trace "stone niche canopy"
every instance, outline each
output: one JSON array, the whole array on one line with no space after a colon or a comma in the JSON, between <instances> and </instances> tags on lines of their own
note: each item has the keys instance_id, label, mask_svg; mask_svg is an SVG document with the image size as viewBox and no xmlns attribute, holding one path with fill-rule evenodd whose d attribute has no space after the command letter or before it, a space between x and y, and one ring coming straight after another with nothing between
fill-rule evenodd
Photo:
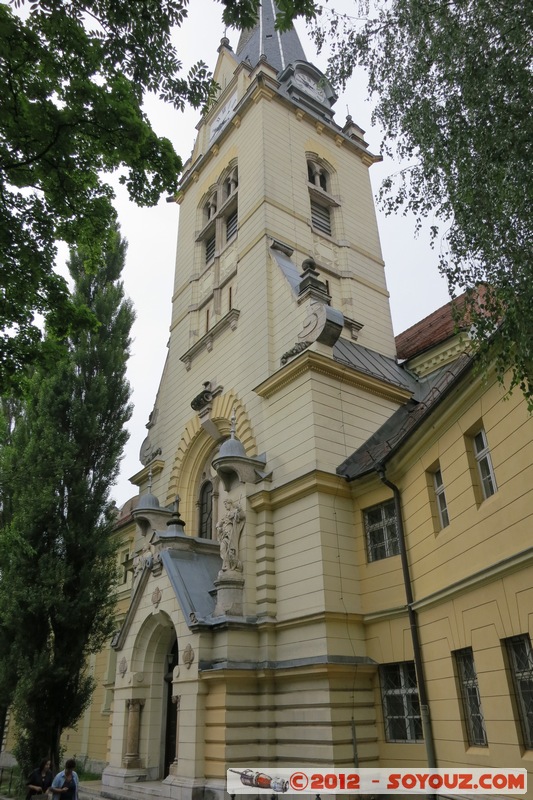
<instances>
[{"instance_id":1,"label":"stone niche canopy","mask_svg":"<svg viewBox=\"0 0 533 800\"><path fill-rule=\"evenodd\" d=\"M236 419L234 414L231 421L231 429L230 438L223 442L218 453L212 464L228 493L236 481L243 483L257 483L262 480L269 477L265 472L266 458L265 453L255 458L247 456L244 446L236 436Z\"/></svg>"}]
</instances>

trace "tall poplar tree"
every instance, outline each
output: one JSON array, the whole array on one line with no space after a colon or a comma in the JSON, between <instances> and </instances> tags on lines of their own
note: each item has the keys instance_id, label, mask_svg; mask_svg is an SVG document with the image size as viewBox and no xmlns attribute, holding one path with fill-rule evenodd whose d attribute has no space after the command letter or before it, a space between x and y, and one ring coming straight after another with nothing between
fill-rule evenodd
<instances>
[{"instance_id":1,"label":"tall poplar tree","mask_svg":"<svg viewBox=\"0 0 533 800\"><path fill-rule=\"evenodd\" d=\"M0 651L0 705L11 704L17 728L16 756L23 770L33 767L44 757L49 755L57 768L61 733L76 723L92 697L93 679L86 668L88 655L99 651L113 630L115 564L115 546L112 533L114 517L109 491L115 480L127 435L124 426L131 414L130 389L125 376L134 313L120 281L126 250L126 243L115 230L112 245L94 270L87 272L82 248L71 252L69 268L74 283L73 303L90 308L98 322L95 328L78 332L65 341L47 339L53 369L39 370L28 380L23 405L15 414L4 414L1 493L2 509L0 536L0 643L10 643Z\"/></svg>"}]
</instances>

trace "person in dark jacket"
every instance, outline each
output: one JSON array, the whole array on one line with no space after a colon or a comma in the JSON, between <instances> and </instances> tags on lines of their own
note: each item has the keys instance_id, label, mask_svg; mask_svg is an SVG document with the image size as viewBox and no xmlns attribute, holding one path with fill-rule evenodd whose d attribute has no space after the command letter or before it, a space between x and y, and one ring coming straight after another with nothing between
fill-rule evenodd
<instances>
[{"instance_id":1,"label":"person in dark jacket","mask_svg":"<svg viewBox=\"0 0 533 800\"><path fill-rule=\"evenodd\" d=\"M45 794L51 786L53 778L52 773L50 769L51 763L49 759L43 759L40 763L39 767L35 769L29 777L26 783L28 791L25 799L28 800L34 796Z\"/></svg>"}]
</instances>

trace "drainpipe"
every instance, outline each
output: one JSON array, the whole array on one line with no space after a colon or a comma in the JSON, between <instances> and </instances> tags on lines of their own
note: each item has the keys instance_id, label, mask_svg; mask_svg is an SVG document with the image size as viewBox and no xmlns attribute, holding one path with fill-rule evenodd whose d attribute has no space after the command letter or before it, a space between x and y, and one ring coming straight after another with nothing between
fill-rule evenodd
<instances>
[{"instance_id":1,"label":"drainpipe","mask_svg":"<svg viewBox=\"0 0 533 800\"><path fill-rule=\"evenodd\" d=\"M413 607L414 601L407 554L400 493L398 487L386 478L384 465L378 465L376 470L382 482L393 491L395 506L400 554L410 627L420 703L421 722L424 738L428 768L437 768L434 742L429 711L427 692L418 628L417 615Z\"/></svg>"}]
</instances>

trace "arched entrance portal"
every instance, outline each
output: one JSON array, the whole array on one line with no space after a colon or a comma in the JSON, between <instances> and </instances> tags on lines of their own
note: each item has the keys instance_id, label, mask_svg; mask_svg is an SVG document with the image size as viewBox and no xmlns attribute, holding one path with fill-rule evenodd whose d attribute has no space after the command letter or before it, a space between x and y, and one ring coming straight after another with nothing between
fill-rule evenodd
<instances>
[{"instance_id":1,"label":"arched entrance portal","mask_svg":"<svg viewBox=\"0 0 533 800\"><path fill-rule=\"evenodd\" d=\"M172 683L173 671L178 662L178 646L175 627L170 617L161 610L145 619L136 638L132 662L134 679L135 695L144 699L144 703L140 723L140 735L139 750L140 762L146 770L147 780L162 780L169 774L169 768L176 756L177 718L177 706L172 701Z\"/></svg>"},{"instance_id":2,"label":"arched entrance portal","mask_svg":"<svg viewBox=\"0 0 533 800\"><path fill-rule=\"evenodd\" d=\"M167 686L166 697L166 713L164 763L164 777L169 775L171 765L175 760L177 753L177 718L179 710L173 700L173 683L172 683L174 667L178 665L178 644L176 638L168 658L168 671L163 678Z\"/></svg>"}]
</instances>

